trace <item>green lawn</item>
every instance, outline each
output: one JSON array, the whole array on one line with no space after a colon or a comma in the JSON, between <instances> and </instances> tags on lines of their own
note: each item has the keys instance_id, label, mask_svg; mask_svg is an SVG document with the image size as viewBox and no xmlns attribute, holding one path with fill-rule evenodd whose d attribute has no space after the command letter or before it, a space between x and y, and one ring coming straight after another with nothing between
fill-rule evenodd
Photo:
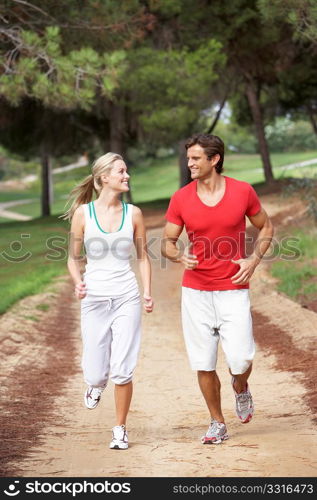
<instances>
[{"instance_id":1,"label":"green lawn","mask_svg":"<svg viewBox=\"0 0 317 500\"><path fill-rule=\"evenodd\" d=\"M56 276L67 273L66 261L67 235L70 225L55 216L63 211L67 195L78 181L85 177L89 172L88 166L62 174L54 175L54 191L55 201L52 208L53 216L40 219L40 201L8 208L9 210L36 217L33 221L17 222L0 217L1 244L0 275L1 284L0 315L18 300L28 295L37 293ZM165 208L170 196L179 186L179 174L176 157L152 160L130 168L132 193L134 202L144 208ZM307 262L297 262L278 261L273 266L272 271L280 280L280 289L294 297L298 293L307 293L315 288L315 272L306 267ZM252 183L259 183L264 181L259 155L227 155L224 174ZM291 163L317 158L317 150L313 152L271 155L276 177L290 176L295 177L304 175L313 177L317 171L317 165L284 172L281 166ZM1 202L20 199L39 198L40 182L36 182L26 191L0 192ZM304 231L300 236L305 254L312 245L303 238L309 231ZM317 236L315 232L312 241L313 247ZM295 284L291 290L287 288L291 282ZM51 245L59 248L52 250Z\"/></svg>"},{"instance_id":2,"label":"green lawn","mask_svg":"<svg viewBox=\"0 0 317 500\"><path fill-rule=\"evenodd\" d=\"M179 186L179 177L178 160L176 156L166 158L143 161L139 164L130 168L131 182L131 190L134 203L138 204L144 202L159 199L169 198ZM264 182L264 176L261 161L259 155L241 155L234 154L225 156L224 174L253 184ZM317 164L310 166L288 170L284 170L283 166L290 164L317 158L317 151L299 153L277 153L271 155L275 178L292 177L315 176L317 171ZM63 212L67 197L74 185L89 174L89 167L83 167L78 169L59 174L53 175L54 185L54 202L52 208L52 214L59 214ZM40 185L37 181L26 191L0 193L2 202L19 199L40 197ZM33 217L40 217L40 207L39 200L34 202L9 209Z\"/></svg>"},{"instance_id":3,"label":"green lawn","mask_svg":"<svg viewBox=\"0 0 317 500\"><path fill-rule=\"evenodd\" d=\"M0 314L4 313L13 304L24 297L41 292L47 284L51 282L54 277L68 273L67 266L67 258L68 236L70 224L54 216L37 218L30 221L15 221L0 223L1 238L0 243L0 280L1 284L0 305ZM140 204L144 210L148 208L161 208L166 209L166 200L158 200L153 202Z\"/></svg>"},{"instance_id":4,"label":"green lawn","mask_svg":"<svg viewBox=\"0 0 317 500\"><path fill-rule=\"evenodd\" d=\"M67 233L69 228L68 224L55 217L38 218L31 221L0 224L1 237L0 250L0 279L1 283L0 314L4 312L18 300L26 296L38 293L56 276L63 274L67 271L66 264Z\"/></svg>"},{"instance_id":5,"label":"green lawn","mask_svg":"<svg viewBox=\"0 0 317 500\"><path fill-rule=\"evenodd\" d=\"M282 242L277 260L271 264L271 274L279 280L278 290L297 300L300 296L308 300L316 296L317 292L317 269L316 265L317 249L316 241L317 241L317 228L311 225L300 229L290 228L282 233L279 238Z\"/></svg>"}]
</instances>

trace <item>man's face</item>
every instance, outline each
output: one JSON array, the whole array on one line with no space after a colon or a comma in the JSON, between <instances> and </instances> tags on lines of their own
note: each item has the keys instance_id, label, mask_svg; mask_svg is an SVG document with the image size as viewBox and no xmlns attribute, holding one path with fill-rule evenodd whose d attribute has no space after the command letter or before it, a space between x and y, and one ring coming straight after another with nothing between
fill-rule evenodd
<instances>
[{"instance_id":1,"label":"man's face","mask_svg":"<svg viewBox=\"0 0 317 500\"><path fill-rule=\"evenodd\" d=\"M187 149L187 153L188 167L191 172L191 179L204 179L210 177L214 167L217 163L219 159L219 155L215 155L209 160L203 149L200 145L197 144Z\"/></svg>"}]
</instances>

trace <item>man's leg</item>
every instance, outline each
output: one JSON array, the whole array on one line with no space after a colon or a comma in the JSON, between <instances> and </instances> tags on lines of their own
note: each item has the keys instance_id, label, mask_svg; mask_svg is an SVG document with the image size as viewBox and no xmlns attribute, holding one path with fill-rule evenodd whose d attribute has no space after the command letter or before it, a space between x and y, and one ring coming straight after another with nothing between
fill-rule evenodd
<instances>
[{"instance_id":1,"label":"man's leg","mask_svg":"<svg viewBox=\"0 0 317 500\"><path fill-rule=\"evenodd\" d=\"M221 383L215 370L211 371L197 371L200 388L204 397L211 416L211 422L205 435L201 437L202 444L219 444L228 439L227 429L225 424L223 415L221 409L221 400L220 393Z\"/></svg>"},{"instance_id":2,"label":"man's leg","mask_svg":"<svg viewBox=\"0 0 317 500\"><path fill-rule=\"evenodd\" d=\"M221 399L220 392L221 386L219 378L216 371L198 371L197 374L200 388L205 400L212 419L213 420L224 423L224 419L221 408Z\"/></svg>"},{"instance_id":3,"label":"man's leg","mask_svg":"<svg viewBox=\"0 0 317 500\"><path fill-rule=\"evenodd\" d=\"M242 374L233 374L229 368L229 371L232 376L234 380L233 383L233 387L238 394L244 392L246 389L247 381L251 373L252 369L252 364L250 364L250 365L246 372Z\"/></svg>"},{"instance_id":4,"label":"man's leg","mask_svg":"<svg viewBox=\"0 0 317 500\"><path fill-rule=\"evenodd\" d=\"M252 319L250 309L250 303L249 294L247 289L231 290L215 293L214 301L217 305L217 310L221 323L220 334L222 345L232 377L232 381L236 402L236 413L242 423L246 423L250 421L254 412L254 407L252 398L247 381L250 375L255 351L255 346L252 329Z\"/></svg>"}]
</instances>

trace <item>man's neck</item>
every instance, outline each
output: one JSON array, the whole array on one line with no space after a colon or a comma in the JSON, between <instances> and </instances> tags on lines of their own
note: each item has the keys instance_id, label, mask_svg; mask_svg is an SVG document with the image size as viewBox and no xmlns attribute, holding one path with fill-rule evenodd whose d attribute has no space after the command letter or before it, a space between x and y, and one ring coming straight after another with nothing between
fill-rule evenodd
<instances>
[{"instance_id":1,"label":"man's neck","mask_svg":"<svg viewBox=\"0 0 317 500\"><path fill-rule=\"evenodd\" d=\"M209 193L211 194L218 191L224 187L225 181L224 177L220 174L217 174L214 170L212 174L212 175L205 179L198 179L197 184L197 191L203 193Z\"/></svg>"}]
</instances>

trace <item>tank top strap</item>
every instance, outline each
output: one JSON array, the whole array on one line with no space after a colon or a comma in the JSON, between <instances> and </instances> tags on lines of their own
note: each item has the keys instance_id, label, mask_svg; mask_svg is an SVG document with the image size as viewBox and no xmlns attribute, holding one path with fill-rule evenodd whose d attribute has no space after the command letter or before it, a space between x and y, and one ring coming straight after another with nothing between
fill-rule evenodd
<instances>
[{"instance_id":1,"label":"tank top strap","mask_svg":"<svg viewBox=\"0 0 317 500\"><path fill-rule=\"evenodd\" d=\"M93 217L93 207L92 203L93 203L92 201L87 204L89 219L92 219Z\"/></svg>"},{"instance_id":2,"label":"tank top strap","mask_svg":"<svg viewBox=\"0 0 317 500\"><path fill-rule=\"evenodd\" d=\"M93 216L91 201L90 203L84 204L83 205L85 222L85 226L88 227L88 225L90 225L92 221L92 214Z\"/></svg>"},{"instance_id":3,"label":"tank top strap","mask_svg":"<svg viewBox=\"0 0 317 500\"><path fill-rule=\"evenodd\" d=\"M131 227L133 227L133 206L134 205L125 203L126 217L127 224Z\"/></svg>"}]
</instances>

